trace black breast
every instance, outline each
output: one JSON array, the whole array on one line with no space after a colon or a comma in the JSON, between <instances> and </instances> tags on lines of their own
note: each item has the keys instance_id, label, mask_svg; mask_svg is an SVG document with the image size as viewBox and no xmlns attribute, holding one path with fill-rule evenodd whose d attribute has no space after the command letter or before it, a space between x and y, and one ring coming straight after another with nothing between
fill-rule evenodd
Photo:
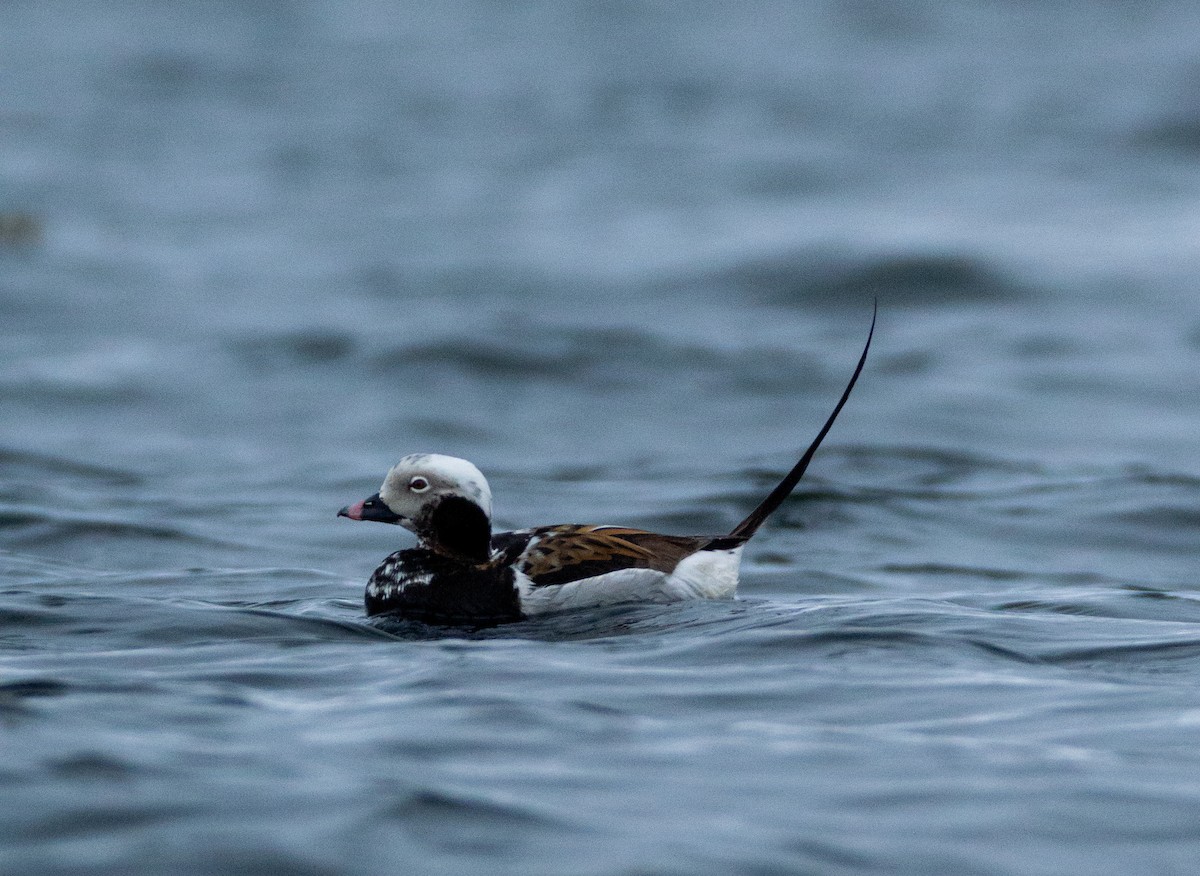
<instances>
[{"instance_id":1,"label":"black breast","mask_svg":"<svg viewBox=\"0 0 1200 876\"><path fill-rule=\"evenodd\" d=\"M489 625L520 620L522 616L512 569L507 564L473 565L424 549L417 548L399 551L391 555L374 571L367 585L365 600L367 616L387 614L432 624L451 625Z\"/></svg>"}]
</instances>

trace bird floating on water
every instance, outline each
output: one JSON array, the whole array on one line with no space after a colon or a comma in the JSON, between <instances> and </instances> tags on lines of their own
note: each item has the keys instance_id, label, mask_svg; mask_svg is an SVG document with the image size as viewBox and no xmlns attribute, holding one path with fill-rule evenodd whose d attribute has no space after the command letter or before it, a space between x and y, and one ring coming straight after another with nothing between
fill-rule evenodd
<instances>
[{"instance_id":1,"label":"bird floating on water","mask_svg":"<svg viewBox=\"0 0 1200 876\"><path fill-rule=\"evenodd\" d=\"M338 516L400 525L418 536L418 546L391 553L371 575L365 593L366 613L445 625L494 625L548 612L630 602L662 603L697 598L730 598L735 594L742 547L795 488L847 400L865 364L875 325L874 312L868 336L851 378L828 419L800 459L768 496L727 535L689 536L667 535L622 526L563 524L493 533L491 492L483 473L469 461L440 454L421 453L404 456L388 473L378 493L338 511Z\"/></svg>"}]
</instances>

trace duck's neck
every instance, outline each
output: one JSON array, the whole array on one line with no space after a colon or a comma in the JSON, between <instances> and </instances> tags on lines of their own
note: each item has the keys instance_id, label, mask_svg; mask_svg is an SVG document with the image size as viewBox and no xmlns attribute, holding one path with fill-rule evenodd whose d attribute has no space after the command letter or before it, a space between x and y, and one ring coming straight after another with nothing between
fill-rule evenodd
<instances>
[{"instance_id":1,"label":"duck's neck","mask_svg":"<svg viewBox=\"0 0 1200 876\"><path fill-rule=\"evenodd\" d=\"M428 547L436 552L475 564L486 563L491 556L491 534L489 518L480 506L466 498L451 496L444 499L435 506L420 528L421 539Z\"/></svg>"}]
</instances>

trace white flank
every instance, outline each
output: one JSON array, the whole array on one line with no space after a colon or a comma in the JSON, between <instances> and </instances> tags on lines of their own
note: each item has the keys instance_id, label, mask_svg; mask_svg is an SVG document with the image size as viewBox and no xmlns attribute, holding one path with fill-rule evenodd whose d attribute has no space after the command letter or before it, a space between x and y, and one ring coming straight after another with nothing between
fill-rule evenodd
<instances>
[{"instance_id":1,"label":"white flank","mask_svg":"<svg viewBox=\"0 0 1200 876\"><path fill-rule=\"evenodd\" d=\"M516 580L522 611L529 614L603 606L627 602L665 603L700 598L715 599L732 598L736 591L741 547L729 550L717 551L700 551L682 560L671 574L649 569L623 569L559 585L536 586L522 573L517 571Z\"/></svg>"}]
</instances>

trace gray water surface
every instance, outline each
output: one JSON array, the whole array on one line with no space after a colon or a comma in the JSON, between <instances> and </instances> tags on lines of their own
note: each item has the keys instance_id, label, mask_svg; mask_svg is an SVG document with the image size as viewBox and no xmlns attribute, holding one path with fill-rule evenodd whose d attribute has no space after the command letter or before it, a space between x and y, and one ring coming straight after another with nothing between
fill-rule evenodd
<instances>
[{"instance_id":1,"label":"gray water surface","mask_svg":"<svg viewBox=\"0 0 1200 876\"><path fill-rule=\"evenodd\" d=\"M0 873L972 874L1193 873L1200 854L1200 395L1200 224L1200 6L1178 0L1125 9L1098 3L444 3L5 3L0 24ZM378 560L411 538L397 529L335 519L336 509L371 493L400 454L427 449L471 458L492 481L498 526L611 522L681 533L728 532L792 464L833 406L864 341L874 298L881 308L874 349L858 388L797 492L748 547L738 601L606 608L473 632L364 620L361 589Z\"/></svg>"}]
</instances>

